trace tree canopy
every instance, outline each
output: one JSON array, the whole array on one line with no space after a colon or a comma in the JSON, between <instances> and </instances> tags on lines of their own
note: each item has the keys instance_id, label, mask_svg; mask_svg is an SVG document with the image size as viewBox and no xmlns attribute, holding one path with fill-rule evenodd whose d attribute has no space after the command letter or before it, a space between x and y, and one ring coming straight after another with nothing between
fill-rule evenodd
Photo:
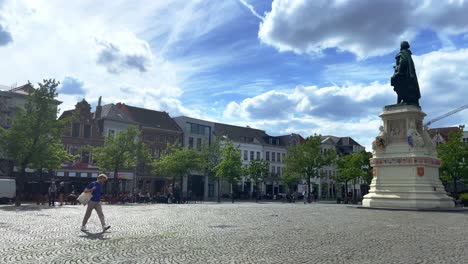
<instances>
[{"instance_id":1,"label":"tree canopy","mask_svg":"<svg viewBox=\"0 0 468 264\"><path fill-rule=\"evenodd\" d=\"M192 149L184 148L178 145L169 145L165 152L159 160L154 160L152 164L153 169L153 173L164 176L170 177L174 180L178 177L182 177L188 175L191 171L201 169L201 158L200 153Z\"/></svg>"},{"instance_id":2,"label":"tree canopy","mask_svg":"<svg viewBox=\"0 0 468 264\"><path fill-rule=\"evenodd\" d=\"M449 133L448 140L443 144L439 145L437 150L439 157L442 161L442 164L440 169L441 173L441 179L446 182L452 182L454 186L454 196L458 197L457 182L463 179L468 179L468 144L465 144L462 142L463 132L461 128L460 130L454 133Z\"/></svg>"},{"instance_id":3,"label":"tree canopy","mask_svg":"<svg viewBox=\"0 0 468 264\"><path fill-rule=\"evenodd\" d=\"M200 154L201 160L201 166L205 173L207 175L211 178L217 178L218 186L217 195L217 199L220 203L220 197L221 189L220 178L216 177L215 167L221 162L222 158L222 151L220 142L218 139L208 145L203 146L202 150Z\"/></svg>"},{"instance_id":4,"label":"tree canopy","mask_svg":"<svg viewBox=\"0 0 468 264\"><path fill-rule=\"evenodd\" d=\"M334 150L326 151L321 151L321 135L316 135L307 137L304 144L292 146L288 148L288 152L285 158L286 165L284 170L288 172L291 175L299 175L307 181L308 187L308 196L310 199L311 187L311 178L319 177L319 170L323 167L331 164L335 160L336 154Z\"/></svg>"},{"instance_id":5,"label":"tree canopy","mask_svg":"<svg viewBox=\"0 0 468 264\"><path fill-rule=\"evenodd\" d=\"M262 160L251 160L248 165L248 166L244 168L244 170L243 174L248 177L255 188L255 191L258 192L258 184L262 179L268 175L269 167L269 162ZM258 197L257 195L256 199L257 201Z\"/></svg>"},{"instance_id":6,"label":"tree canopy","mask_svg":"<svg viewBox=\"0 0 468 264\"><path fill-rule=\"evenodd\" d=\"M7 130L0 127L0 146L6 156L13 161L20 171L16 178L17 190L16 204L20 206L24 177L26 177L25 168L40 169L47 169L51 170L59 168L61 163L72 158L64 149L61 139L64 125L70 121L64 120L57 120L58 104L60 103L55 99L58 95L56 91L59 82L49 79L37 84L39 87L29 94L24 109L19 109L12 120L9 120L10 126Z\"/></svg>"},{"instance_id":7,"label":"tree canopy","mask_svg":"<svg viewBox=\"0 0 468 264\"><path fill-rule=\"evenodd\" d=\"M93 148L93 155L101 171L114 172L114 179L113 192L115 195L118 191L117 176L119 170L135 168L139 162L148 163L150 162L152 158L150 153L146 144L139 139L140 133L137 127L131 126L125 130L121 131L115 135L107 135L103 147L97 147Z\"/></svg>"},{"instance_id":8,"label":"tree canopy","mask_svg":"<svg viewBox=\"0 0 468 264\"><path fill-rule=\"evenodd\" d=\"M240 152L239 152L238 148L235 148L232 142L228 141L224 147L222 151L222 159L220 163L214 167L216 177L220 179L226 179L229 183L234 184L237 182L242 175L243 172Z\"/></svg>"}]
</instances>

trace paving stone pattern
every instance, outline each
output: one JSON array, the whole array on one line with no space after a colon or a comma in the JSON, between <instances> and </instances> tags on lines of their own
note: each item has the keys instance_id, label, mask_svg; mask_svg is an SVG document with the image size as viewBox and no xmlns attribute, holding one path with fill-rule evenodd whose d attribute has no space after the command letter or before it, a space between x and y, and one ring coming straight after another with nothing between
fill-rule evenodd
<instances>
[{"instance_id":1,"label":"paving stone pattern","mask_svg":"<svg viewBox=\"0 0 468 264\"><path fill-rule=\"evenodd\" d=\"M84 206L66 206L53 208L34 206L27 206L20 210L7 206L0 206L0 263L374 263L468 263L468 212L422 212L370 210L351 208L344 205L328 204L315 204L249 203L227 204L206 203L202 204L174 205L161 204L149 205L104 205L103 210L112 227L108 233L99 234L99 221L94 211L90 221L90 234L82 233L79 228L85 210Z\"/></svg>"}]
</instances>

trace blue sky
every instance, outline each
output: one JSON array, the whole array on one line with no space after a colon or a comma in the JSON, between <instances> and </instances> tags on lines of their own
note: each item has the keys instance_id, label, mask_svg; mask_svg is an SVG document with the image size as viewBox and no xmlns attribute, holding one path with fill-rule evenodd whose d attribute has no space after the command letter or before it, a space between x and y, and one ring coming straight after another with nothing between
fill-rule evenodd
<instances>
[{"instance_id":1,"label":"blue sky","mask_svg":"<svg viewBox=\"0 0 468 264\"><path fill-rule=\"evenodd\" d=\"M185 115L215 121L263 129L273 135L297 133L307 136L315 133L342 136L351 136L364 146L369 147L381 123L378 116L384 105L395 103L396 96L388 82L393 72L394 57L402 40L409 40L422 92L421 106L430 119L467 103L468 63L468 1L413 1L395 0L361 1L338 0L290 1L285 0L165 1L104 1L98 4L94 1L18 1L0 0L0 85L23 84L29 80L34 83L46 78L54 78L62 82L59 99L63 101L62 110L70 109L83 98L95 105L100 95L104 103L122 102L133 105L168 112L173 116ZM434 127L466 124L468 120L468 109L436 123Z\"/></svg>"}]
</instances>

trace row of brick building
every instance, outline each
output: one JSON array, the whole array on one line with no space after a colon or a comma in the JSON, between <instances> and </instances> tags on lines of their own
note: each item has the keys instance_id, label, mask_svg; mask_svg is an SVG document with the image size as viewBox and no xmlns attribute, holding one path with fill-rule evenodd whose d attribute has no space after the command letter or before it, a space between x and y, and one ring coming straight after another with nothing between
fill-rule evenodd
<instances>
[{"instance_id":1,"label":"row of brick building","mask_svg":"<svg viewBox=\"0 0 468 264\"><path fill-rule=\"evenodd\" d=\"M298 134L275 136L268 135L264 130L219 123L183 116L173 118L166 112L136 107L122 103L101 105L101 97L94 111L89 103L84 99L76 104L74 109L64 111L58 119L76 116L63 136L63 144L68 152L80 157L73 162L63 164L61 169L53 172L37 174L33 173L27 186L31 193L46 191L48 181L54 180L66 183L66 189L79 191L90 181L97 177L99 171L92 154L85 146L103 146L106 135L115 134L132 126L137 126L141 133L141 140L148 145L151 154L158 159L168 144L180 143L186 147L200 150L203 145L210 144L218 137L231 139L240 150L243 164L247 165L250 160L266 159L270 165L269 174L263 181L260 187L261 192L272 197L287 192L281 180L284 166L284 158L289 146L304 143L304 138ZM120 190L127 192L147 192L153 195L167 193L172 180L161 175L157 176L152 174L149 168L140 166L132 170L118 172ZM11 89L0 88L0 125L7 127L5 115L12 117L15 110L23 105L33 86L25 85ZM217 184L207 176L200 173L194 173L183 178L180 184L184 196L189 193L196 199L209 199L214 197L217 192ZM332 198L342 191L333 180L336 173L336 166L329 166L322 169L321 174L327 176L314 180L314 192L320 197ZM348 137L323 136L322 141L322 151L334 150L343 155L359 151L364 148L353 139ZM248 196L253 190L253 186L247 178L243 178L238 185L233 187L240 196ZM4 158L0 162L0 177L11 174L11 162ZM434 136L444 140L446 129L438 129ZM229 193L231 187L223 183L221 193ZM350 188L360 189L358 185Z\"/></svg>"}]
</instances>

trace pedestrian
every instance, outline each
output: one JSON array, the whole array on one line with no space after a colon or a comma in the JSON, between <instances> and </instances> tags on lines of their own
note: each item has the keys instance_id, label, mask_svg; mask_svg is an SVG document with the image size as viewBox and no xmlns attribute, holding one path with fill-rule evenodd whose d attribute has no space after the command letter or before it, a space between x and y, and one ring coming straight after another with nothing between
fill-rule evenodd
<instances>
[{"instance_id":1,"label":"pedestrian","mask_svg":"<svg viewBox=\"0 0 468 264\"><path fill-rule=\"evenodd\" d=\"M55 202L57 190L57 186L55 185L55 181L52 181L51 185L49 186L48 193L48 202L49 206L55 206Z\"/></svg>"},{"instance_id":2,"label":"pedestrian","mask_svg":"<svg viewBox=\"0 0 468 264\"><path fill-rule=\"evenodd\" d=\"M100 203L102 192L102 184L106 182L108 178L105 174L101 174L97 177L97 181L91 183L85 188L84 192L92 193L92 199L88 202L86 212L82 222L81 231L87 231L86 225L91 215L93 208L97 213L101 222L103 233L107 230L112 226L106 224L104 215L102 210L101 201Z\"/></svg>"},{"instance_id":3,"label":"pedestrian","mask_svg":"<svg viewBox=\"0 0 468 264\"><path fill-rule=\"evenodd\" d=\"M64 182L60 182L58 190L59 198L60 206L62 206L64 202L65 189Z\"/></svg>"}]
</instances>

